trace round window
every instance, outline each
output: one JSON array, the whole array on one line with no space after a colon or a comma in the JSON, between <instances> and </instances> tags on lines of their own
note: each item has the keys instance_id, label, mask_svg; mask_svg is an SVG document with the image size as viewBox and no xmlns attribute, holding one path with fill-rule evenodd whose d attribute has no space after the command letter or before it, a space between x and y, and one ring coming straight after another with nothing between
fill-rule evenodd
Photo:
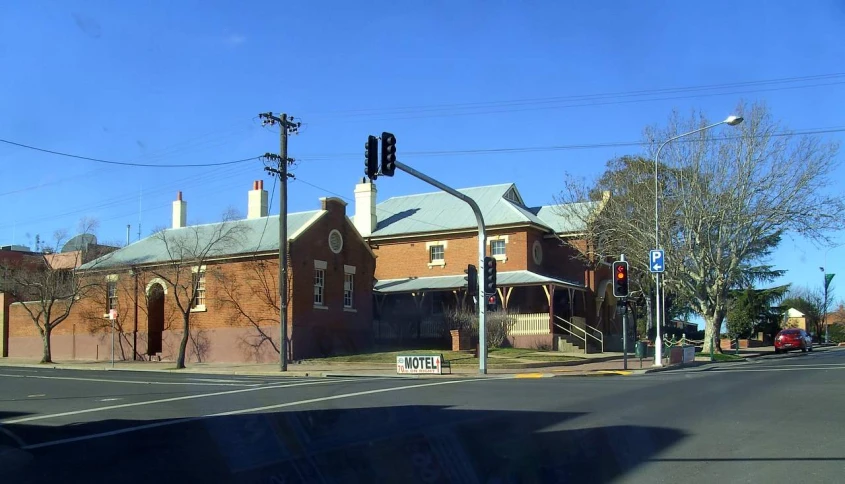
<instances>
[{"instance_id":1,"label":"round window","mask_svg":"<svg viewBox=\"0 0 845 484\"><path fill-rule=\"evenodd\" d=\"M542 246L540 241L534 241L532 248L532 253L533 259L535 264L539 265L542 263L543 255Z\"/></svg>"},{"instance_id":2,"label":"round window","mask_svg":"<svg viewBox=\"0 0 845 484\"><path fill-rule=\"evenodd\" d=\"M330 232L328 240L330 249L333 253L337 254L340 253L343 247L343 238L340 232L335 229Z\"/></svg>"}]
</instances>

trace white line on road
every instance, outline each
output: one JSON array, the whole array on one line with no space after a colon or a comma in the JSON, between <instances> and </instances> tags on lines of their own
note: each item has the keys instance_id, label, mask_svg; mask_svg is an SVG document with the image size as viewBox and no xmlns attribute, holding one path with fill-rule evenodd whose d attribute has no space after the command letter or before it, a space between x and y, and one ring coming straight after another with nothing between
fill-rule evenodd
<instances>
[{"instance_id":1,"label":"white line on road","mask_svg":"<svg viewBox=\"0 0 845 484\"><path fill-rule=\"evenodd\" d=\"M0 427L0 433L2 433L6 435L13 440L18 444L18 446L22 448L26 446L25 442L19 437L15 434L9 430L2 427Z\"/></svg>"},{"instance_id":2,"label":"white line on road","mask_svg":"<svg viewBox=\"0 0 845 484\"><path fill-rule=\"evenodd\" d=\"M230 390L210 393L189 395L155 400L120 404L51 414L37 415L0 421L0 425L7 425L77 415L118 409L139 406L152 405L162 403L211 397L216 396L280 388L284 388L334 383L334 381L319 381L315 382L305 382L289 384L272 385L234 390Z\"/></svg>"},{"instance_id":3,"label":"white line on road","mask_svg":"<svg viewBox=\"0 0 845 484\"><path fill-rule=\"evenodd\" d=\"M714 369L709 371L722 372L765 372L788 371L826 370L845 370L845 366L807 366L797 367L792 366L788 367L780 367L748 369L742 368L735 369L725 368Z\"/></svg>"},{"instance_id":4,"label":"white line on road","mask_svg":"<svg viewBox=\"0 0 845 484\"><path fill-rule=\"evenodd\" d=\"M230 383L253 384L255 381L243 380L222 379L202 378L185 378L185 380L201 382L224 383Z\"/></svg>"},{"instance_id":5,"label":"white line on road","mask_svg":"<svg viewBox=\"0 0 845 484\"><path fill-rule=\"evenodd\" d=\"M191 422L209 418L237 415L277 409L308 404L375 394L435 386L482 381L487 380L483 378L477 378L411 385L355 392L296 401L260 407L249 408L199 416L159 422L99 433L22 446L23 450L29 450L107 437L145 430Z\"/></svg>"},{"instance_id":6,"label":"white line on road","mask_svg":"<svg viewBox=\"0 0 845 484\"><path fill-rule=\"evenodd\" d=\"M80 381L99 382L129 384L162 385L177 385L200 386L238 386L242 387L246 386L251 387L262 385L259 383L222 383L200 382L189 382L179 381L170 382L142 380L120 380L96 378L69 377L34 375L0 374L0 377L17 378L29 378L42 379L63 380Z\"/></svg>"}]
</instances>

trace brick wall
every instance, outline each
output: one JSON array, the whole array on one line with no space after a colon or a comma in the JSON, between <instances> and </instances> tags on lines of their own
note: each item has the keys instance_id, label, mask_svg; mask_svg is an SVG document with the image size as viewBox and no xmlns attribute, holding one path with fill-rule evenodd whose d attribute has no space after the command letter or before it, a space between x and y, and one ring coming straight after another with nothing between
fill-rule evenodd
<instances>
[{"instance_id":1,"label":"brick wall","mask_svg":"<svg viewBox=\"0 0 845 484\"><path fill-rule=\"evenodd\" d=\"M330 198L323 201L328 213L316 222L312 229L297 239L291 246L291 265L293 272L293 344L292 353L294 358L299 359L334 353L356 352L366 347L371 341L373 305L372 291L375 267L375 260L353 225L346 219L344 209L345 203L337 199ZM314 307L314 282L315 260L325 262L324 307ZM352 308L344 308L344 284L345 266L354 267ZM329 246L329 235L332 229L338 230L343 238L343 251L339 254L333 253Z\"/></svg>"},{"instance_id":2,"label":"brick wall","mask_svg":"<svg viewBox=\"0 0 845 484\"><path fill-rule=\"evenodd\" d=\"M288 310L289 334L292 338L292 357L297 359L318 356L326 352L354 351L365 347L370 341L372 314L372 287L375 262L365 243L345 217L345 203L334 198L322 201L327 213L291 243L289 258L289 290L292 295ZM204 311L192 312L190 317L191 339L188 353L190 361L273 361L279 357L268 343L259 344L262 332L279 346L279 320L277 294L278 257L270 255L254 259L206 263L206 306ZM146 354L148 333L148 291L157 279L152 270L139 271L137 278L127 269L89 276L88 281L97 283L74 307L68 319L55 328L52 341L54 359L108 359L111 355L111 323L102 316L107 312L106 295L107 277L116 278L118 320L116 324L117 358L132 359L132 348L136 339L138 353ZM8 326L9 356L41 357L40 334L21 303L9 305ZM174 298L174 289L166 286L161 359L174 359L182 332L182 317ZM326 261L325 309L314 309L314 259ZM352 308L344 309L344 266L355 267ZM329 250L328 238L332 229L337 229L343 237L343 248L338 255ZM181 276L182 281L191 281L191 267L185 267ZM188 299L182 292L181 301L187 305ZM136 300L138 317L136 326L135 314Z\"/></svg>"},{"instance_id":3,"label":"brick wall","mask_svg":"<svg viewBox=\"0 0 845 484\"><path fill-rule=\"evenodd\" d=\"M374 242L374 251L378 260L376 271L376 279L390 279L410 277L423 277L464 274L468 264L478 265L478 249L477 234L451 234L449 235L431 235L419 238L386 242L382 241ZM497 270L501 272L527 269L529 253L526 248L528 235L526 230L492 231L487 238L507 237L506 250L507 260L497 262ZM430 266L428 242L444 242L445 247L444 252L445 266ZM485 254L490 255L489 242Z\"/></svg>"},{"instance_id":4,"label":"brick wall","mask_svg":"<svg viewBox=\"0 0 845 484\"><path fill-rule=\"evenodd\" d=\"M376 270L376 278L381 280L411 277L424 277L463 274L468 264L477 264L477 236L471 234L453 235L431 235L413 239L386 242L382 241L376 242L374 250L378 259ZM543 238L544 233L537 229L525 228L525 229L505 231L491 231L487 238L506 237L506 261L497 261L497 271L502 272L520 270L528 270L541 274L587 284L591 282L590 271L577 256L577 250L553 238ZM429 250L426 243L441 241L446 245L444 252L445 266L429 265ZM535 241L539 243L542 251L542 259L540 264L535 263L533 249ZM485 254L490 255L489 242Z\"/></svg>"}]
</instances>

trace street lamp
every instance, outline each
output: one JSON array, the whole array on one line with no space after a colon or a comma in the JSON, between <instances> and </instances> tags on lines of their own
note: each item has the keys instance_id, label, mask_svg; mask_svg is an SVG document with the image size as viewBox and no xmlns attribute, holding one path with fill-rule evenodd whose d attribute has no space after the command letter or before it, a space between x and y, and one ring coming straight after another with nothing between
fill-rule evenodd
<instances>
[{"instance_id":1,"label":"street lamp","mask_svg":"<svg viewBox=\"0 0 845 484\"><path fill-rule=\"evenodd\" d=\"M744 118L732 115L722 121L674 136L666 140L659 146L655 156L655 226L655 249L660 249L659 240L659 193L658 170L660 153L665 146L674 140L704 131L723 124L734 126L741 124ZM662 320L666 320L665 319L665 313L661 319L661 308L665 312L665 279L663 283L661 296L660 273L655 273L655 314L656 332L654 366L658 367L662 366L662 349L661 328ZM711 339L711 356L713 343Z\"/></svg>"},{"instance_id":2,"label":"street lamp","mask_svg":"<svg viewBox=\"0 0 845 484\"><path fill-rule=\"evenodd\" d=\"M825 329L825 343L829 343L829 328L826 322L826 314L828 310L828 292L830 283L835 275L831 273L829 279L826 270L826 259L828 252L839 246L834 246L827 249L824 254L824 266L820 267L820 269L823 273L823 282L824 296L822 320L823 325Z\"/></svg>"}]
</instances>

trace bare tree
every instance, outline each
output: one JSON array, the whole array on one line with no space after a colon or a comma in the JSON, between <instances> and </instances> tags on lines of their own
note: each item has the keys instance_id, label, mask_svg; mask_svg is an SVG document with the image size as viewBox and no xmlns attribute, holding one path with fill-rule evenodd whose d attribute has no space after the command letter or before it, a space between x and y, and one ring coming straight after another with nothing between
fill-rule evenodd
<instances>
[{"instance_id":1,"label":"bare tree","mask_svg":"<svg viewBox=\"0 0 845 484\"><path fill-rule=\"evenodd\" d=\"M233 254L243 243L247 227L241 223L229 221L219 223L194 226L176 229L159 230L153 235L161 244L167 256L168 261L161 265L149 269L151 273L165 281L171 289L173 300L182 318L182 333L175 367L179 369L185 368L186 351L191 332L190 322L192 310L205 305L205 264L211 259Z\"/></svg>"},{"instance_id":2,"label":"bare tree","mask_svg":"<svg viewBox=\"0 0 845 484\"><path fill-rule=\"evenodd\" d=\"M829 243L828 234L837 228L845 210L841 197L829 194L828 183L836 164L837 144L824 142L816 137L792 134L776 121L765 106L740 104L737 111L746 121L730 132L708 130L670 144L661 152L658 191L655 195L653 155L660 143L679 133L690 131L710 123L703 114L696 113L687 118L673 113L666 128L647 128L648 157L627 157L611 163L602 178L588 185L570 179L560 197L561 202L574 202L597 198L596 194L607 189L612 195L600 210L586 214L563 205L560 209L566 216L577 217L587 225L585 237L595 244L595 252L602 255L623 253L638 270L648 272L647 251L654 246L655 196L659 196L659 238L667 258L666 290L678 293L705 322L705 341L718 348L717 338L728 309L730 290L771 279L779 273L764 263L785 233L803 236L822 243Z\"/></svg>"},{"instance_id":3,"label":"bare tree","mask_svg":"<svg viewBox=\"0 0 845 484\"><path fill-rule=\"evenodd\" d=\"M1 268L0 289L9 294L22 305L41 336L43 348L41 363L52 363L51 339L52 331L66 320L75 306L86 296L95 285L81 274L77 269L84 261L95 258L100 255L97 246L67 253L59 253L60 248L65 240L66 231L57 230L54 235L54 246L42 246L43 253L26 256L14 262L6 262ZM89 223L88 228L97 226Z\"/></svg>"},{"instance_id":4,"label":"bare tree","mask_svg":"<svg viewBox=\"0 0 845 484\"><path fill-rule=\"evenodd\" d=\"M280 352L278 335L269 334L265 328L272 326L278 327L280 307L277 281L278 261L257 259L244 263L244 270L238 273L237 277L221 270L214 271L213 275L217 284L216 303L220 309L228 310L228 323L233 326L248 326L253 330L251 336L243 338L242 342L258 357L265 346L269 346L276 354ZM247 298L259 300L259 304L242 304ZM289 276L288 288L292 287Z\"/></svg>"}]
</instances>

